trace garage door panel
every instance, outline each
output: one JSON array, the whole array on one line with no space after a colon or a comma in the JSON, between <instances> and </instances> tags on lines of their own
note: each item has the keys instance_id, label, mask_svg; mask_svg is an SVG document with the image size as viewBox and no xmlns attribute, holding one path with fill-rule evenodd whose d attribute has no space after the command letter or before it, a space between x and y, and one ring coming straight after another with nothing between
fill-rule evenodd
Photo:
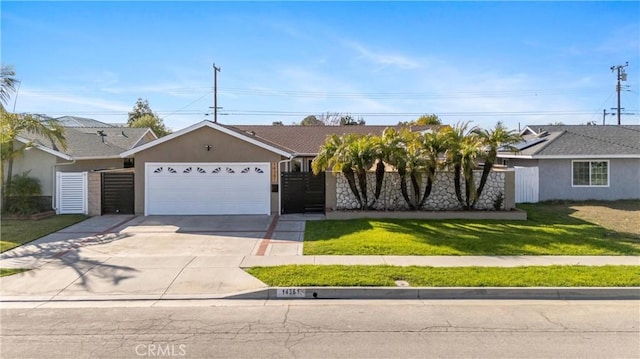
<instances>
[{"instance_id":1,"label":"garage door panel","mask_svg":"<svg viewBox=\"0 0 640 359\"><path fill-rule=\"evenodd\" d=\"M180 164L152 163L146 166L147 205L146 210L148 215L155 214L270 214L270 190L269 163L202 163Z\"/></svg>"}]
</instances>

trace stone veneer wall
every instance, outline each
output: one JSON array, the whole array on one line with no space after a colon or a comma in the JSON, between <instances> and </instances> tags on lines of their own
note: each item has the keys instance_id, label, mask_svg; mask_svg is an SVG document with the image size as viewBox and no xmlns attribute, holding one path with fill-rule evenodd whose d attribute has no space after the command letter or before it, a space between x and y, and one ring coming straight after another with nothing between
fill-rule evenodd
<instances>
[{"instance_id":1,"label":"stone veneer wall","mask_svg":"<svg viewBox=\"0 0 640 359\"><path fill-rule=\"evenodd\" d=\"M453 177L453 172L438 171L430 194L422 210L458 210L460 207L456 198ZM400 190L400 178L397 172L386 172L380 197L373 207L377 210L409 210ZM505 173L501 171L492 171L483 190L482 194L474 209L487 210L494 210L494 201L500 194L505 195ZM336 177L336 210L343 210L357 209L358 205L355 197L350 189L347 181L342 173L334 173ZM369 202L373 201L375 189L375 173L371 172L367 176L367 190ZM479 185L482 171L475 171L474 175L476 186ZM412 190L409 179L407 177L407 186L410 199L412 195ZM461 180L461 189L464 197L465 185L464 180ZM422 182L421 192L426 184L426 176ZM504 199L500 209L504 209Z\"/></svg>"}]
</instances>

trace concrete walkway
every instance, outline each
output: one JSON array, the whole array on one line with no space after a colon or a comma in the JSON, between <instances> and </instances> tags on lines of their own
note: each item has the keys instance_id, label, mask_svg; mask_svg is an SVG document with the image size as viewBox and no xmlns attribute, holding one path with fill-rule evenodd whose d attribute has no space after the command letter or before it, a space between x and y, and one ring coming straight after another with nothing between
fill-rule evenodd
<instances>
[{"instance_id":1,"label":"concrete walkway","mask_svg":"<svg viewBox=\"0 0 640 359\"><path fill-rule=\"evenodd\" d=\"M268 286L245 272L242 268L291 264L309 264L318 265L341 264L453 267L466 266L499 266L506 267L544 265L640 265L640 257L636 256L302 256L305 221L322 219L322 215L287 215L283 216L168 216L156 217L110 216L94 217L20 247L0 254L0 268L32 268L27 272L0 278L0 301L102 300L227 298L267 290Z\"/></svg>"}]
</instances>

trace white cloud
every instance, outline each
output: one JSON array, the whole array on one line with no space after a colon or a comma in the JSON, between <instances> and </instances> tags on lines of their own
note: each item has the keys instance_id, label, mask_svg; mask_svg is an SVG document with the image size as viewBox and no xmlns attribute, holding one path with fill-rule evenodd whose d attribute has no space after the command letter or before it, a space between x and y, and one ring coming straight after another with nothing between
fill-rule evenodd
<instances>
[{"instance_id":1,"label":"white cloud","mask_svg":"<svg viewBox=\"0 0 640 359\"><path fill-rule=\"evenodd\" d=\"M353 50L358 53L358 57L374 64L385 67L388 66L396 67L407 70L419 68L421 66L420 61L401 54L388 52L376 52L359 43L352 41L343 41L344 46Z\"/></svg>"}]
</instances>

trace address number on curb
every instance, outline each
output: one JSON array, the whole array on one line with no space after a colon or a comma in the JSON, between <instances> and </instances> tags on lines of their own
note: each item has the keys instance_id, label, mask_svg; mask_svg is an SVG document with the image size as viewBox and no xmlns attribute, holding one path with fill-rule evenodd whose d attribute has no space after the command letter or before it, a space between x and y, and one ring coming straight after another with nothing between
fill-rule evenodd
<instances>
[{"instance_id":1,"label":"address number on curb","mask_svg":"<svg viewBox=\"0 0 640 359\"><path fill-rule=\"evenodd\" d=\"M276 296L279 298L305 298L305 289L295 288L279 288L278 287Z\"/></svg>"}]
</instances>

